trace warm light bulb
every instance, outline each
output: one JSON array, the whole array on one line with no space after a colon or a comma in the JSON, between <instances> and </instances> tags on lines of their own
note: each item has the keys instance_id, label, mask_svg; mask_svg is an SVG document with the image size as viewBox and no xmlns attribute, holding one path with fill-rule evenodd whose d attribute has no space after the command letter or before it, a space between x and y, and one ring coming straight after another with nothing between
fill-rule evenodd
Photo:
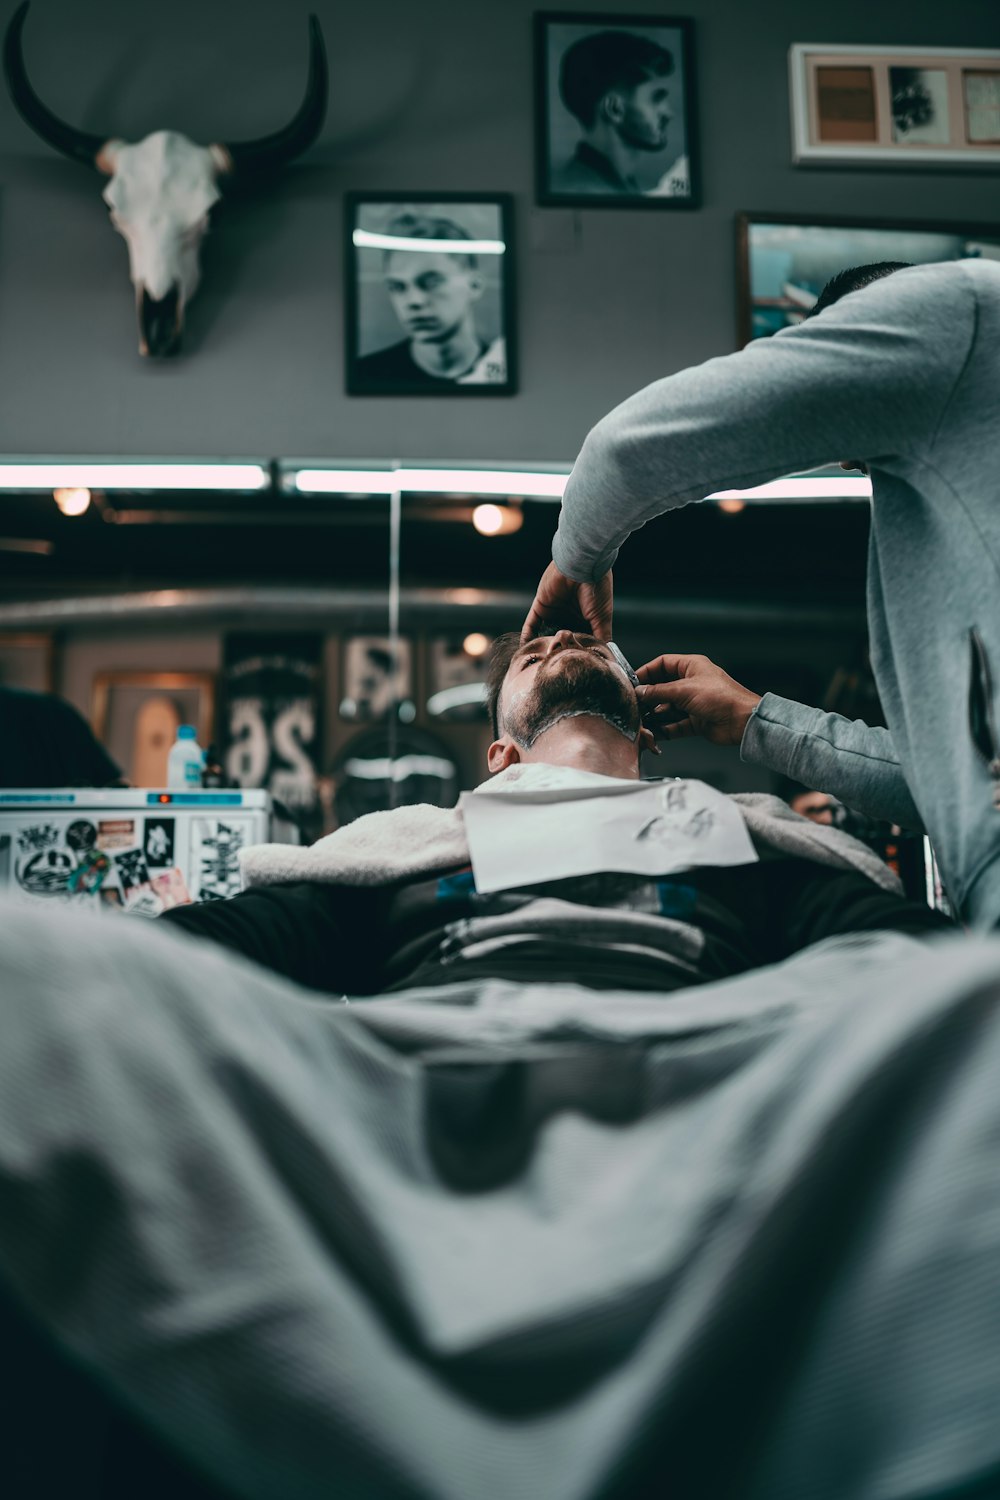
<instances>
[{"instance_id":1,"label":"warm light bulb","mask_svg":"<svg viewBox=\"0 0 1000 1500\"><path fill-rule=\"evenodd\" d=\"M482 535L491 536L499 534L503 527L503 513L500 507L493 504L487 503L478 505L474 508L472 518L475 529Z\"/></svg>"},{"instance_id":2,"label":"warm light bulb","mask_svg":"<svg viewBox=\"0 0 1000 1500\"><path fill-rule=\"evenodd\" d=\"M474 526L481 534L489 536L507 535L517 532L523 524L523 513L519 503L502 506L490 503L475 505L472 516Z\"/></svg>"},{"instance_id":3,"label":"warm light bulb","mask_svg":"<svg viewBox=\"0 0 1000 1500\"><path fill-rule=\"evenodd\" d=\"M738 514L745 508L746 504L744 500L731 497L727 497L717 501L718 508L725 513L730 514Z\"/></svg>"},{"instance_id":4,"label":"warm light bulb","mask_svg":"<svg viewBox=\"0 0 1000 1500\"><path fill-rule=\"evenodd\" d=\"M64 516L79 516L86 512L91 502L91 493L89 489L81 487L71 487L69 488L56 488L53 492L53 497L58 508Z\"/></svg>"},{"instance_id":5,"label":"warm light bulb","mask_svg":"<svg viewBox=\"0 0 1000 1500\"><path fill-rule=\"evenodd\" d=\"M472 632L463 639L463 649L466 654L474 658L482 657L488 649L490 642L487 636L479 632Z\"/></svg>"}]
</instances>

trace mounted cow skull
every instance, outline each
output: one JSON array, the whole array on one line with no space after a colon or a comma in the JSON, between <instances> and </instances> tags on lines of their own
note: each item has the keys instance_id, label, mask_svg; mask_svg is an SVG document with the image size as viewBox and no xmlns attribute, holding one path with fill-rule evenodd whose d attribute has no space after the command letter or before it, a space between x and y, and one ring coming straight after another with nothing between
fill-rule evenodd
<instances>
[{"instance_id":1,"label":"mounted cow skull","mask_svg":"<svg viewBox=\"0 0 1000 1500\"><path fill-rule=\"evenodd\" d=\"M305 98L293 120L279 132L250 142L199 146L177 132L157 131L136 144L85 132L65 124L42 103L28 79L23 58L22 33L31 0L25 0L9 23L4 44L4 68L12 100L27 124L50 145L110 177L103 195L114 226L127 242L138 311L140 354L158 356L173 354L179 349L185 307L198 287L199 251L213 204L219 200L224 180L247 182L276 171L313 145L323 124L327 99L327 66L321 30L314 14L309 16L310 60Z\"/></svg>"}]
</instances>

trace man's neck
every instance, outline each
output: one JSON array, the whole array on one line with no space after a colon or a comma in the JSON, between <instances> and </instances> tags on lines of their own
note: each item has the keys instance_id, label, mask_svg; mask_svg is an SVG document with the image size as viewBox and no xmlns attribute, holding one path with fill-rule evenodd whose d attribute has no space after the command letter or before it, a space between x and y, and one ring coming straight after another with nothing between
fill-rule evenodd
<instances>
[{"instance_id":1,"label":"man's neck","mask_svg":"<svg viewBox=\"0 0 1000 1500\"><path fill-rule=\"evenodd\" d=\"M462 324L443 341L413 341L410 346L411 356L416 364L427 373L444 378L456 378L472 368L480 354L480 343L472 325L467 322Z\"/></svg>"},{"instance_id":2,"label":"man's neck","mask_svg":"<svg viewBox=\"0 0 1000 1500\"><path fill-rule=\"evenodd\" d=\"M603 155L626 187L633 191L639 191L636 174L639 162L640 153L634 148L625 143L617 131L605 122L600 121L585 136L586 143Z\"/></svg>"},{"instance_id":3,"label":"man's neck","mask_svg":"<svg viewBox=\"0 0 1000 1500\"><path fill-rule=\"evenodd\" d=\"M638 753L636 743L603 719L589 714L563 718L539 736L529 751L521 754L521 763L541 763L563 766L622 779L639 780Z\"/></svg>"}]
</instances>

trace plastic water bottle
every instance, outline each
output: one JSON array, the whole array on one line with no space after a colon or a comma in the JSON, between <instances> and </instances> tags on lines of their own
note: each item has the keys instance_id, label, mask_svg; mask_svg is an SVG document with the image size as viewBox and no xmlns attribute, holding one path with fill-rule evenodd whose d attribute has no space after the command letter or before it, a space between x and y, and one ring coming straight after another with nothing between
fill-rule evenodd
<instances>
[{"instance_id":1,"label":"plastic water bottle","mask_svg":"<svg viewBox=\"0 0 1000 1500\"><path fill-rule=\"evenodd\" d=\"M200 788L204 753L197 741L195 727L191 725L179 725L177 733L177 738L169 753L167 763L167 784L169 788Z\"/></svg>"}]
</instances>

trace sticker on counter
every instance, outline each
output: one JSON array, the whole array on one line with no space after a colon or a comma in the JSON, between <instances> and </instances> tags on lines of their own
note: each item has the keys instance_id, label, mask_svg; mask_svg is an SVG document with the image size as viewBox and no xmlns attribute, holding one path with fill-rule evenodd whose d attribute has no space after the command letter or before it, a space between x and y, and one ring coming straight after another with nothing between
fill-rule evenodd
<instances>
[{"instance_id":1,"label":"sticker on counter","mask_svg":"<svg viewBox=\"0 0 1000 1500\"><path fill-rule=\"evenodd\" d=\"M98 821L96 843L99 848L107 850L131 849L136 843L135 819L109 819Z\"/></svg>"},{"instance_id":2,"label":"sticker on counter","mask_svg":"<svg viewBox=\"0 0 1000 1500\"><path fill-rule=\"evenodd\" d=\"M151 867L166 867L173 866L175 858L175 820L171 818L150 818L146 817L143 844L147 864Z\"/></svg>"},{"instance_id":3,"label":"sticker on counter","mask_svg":"<svg viewBox=\"0 0 1000 1500\"><path fill-rule=\"evenodd\" d=\"M94 824L87 820L77 820L68 825L66 830L65 839L67 846L79 855L93 848L97 840L97 830Z\"/></svg>"},{"instance_id":4,"label":"sticker on counter","mask_svg":"<svg viewBox=\"0 0 1000 1500\"><path fill-rule=\"evenodd\" d=\"M245 828L220 820L192 819L192 845L191 870L198 900L225 899L238 893L242 887L237 856L245 841Z\"/></svg>"},{"instance_id":5,"label":"sticker on counter","mask_svg":"<svg viewBox=\"0 0 1000 1500\"><path fill-rule=\"evenodd\" d=\"M68 889L71 894L91 894L99 890L111 867L111 857L104 851L92 847L83 853L69 878Z\"/></svg>"},{"instance_id":6,"label":"sticker on counter","mask_svg":"<svg viewBox=\"0 0 1000 1500\"><path fill-rule=\"evenodd\" d=\"M50 823L22 827L17 833L18 853L15 865L15 876L19 885L27 894L45 897L66 895L75 860L66 849L57 847L59 836L57 828Z\"/></svg>"},{"instance_id":7,"label":"sticker on counter","mask_svg":"<svg viewBox=\"0 0 1000 1500\"><path fill-rule=\"evenodd\" d=\"M168 870L151 874L150 885L162 904L163 909L169 909L179 905L190 904L192 900L182 872L178 866Z\"/></svg>"},{"instance_id":8,"label":"sticker on counter","mask_svg":"<svg viewBox=\"0 0 1000 1500\"><path fill-rule=\"evenodd\" d=\"M118 888L111 886L103 886L99 892L99 898L101 903L112 908L122 908L122 896L121 892Z\"/></svg>"},{"instance_id":9,"label":"sticker on counter","mask_svg":"<svg viewBox=\"0 0 1000 1500\"><path fill-rule=\"evenodd\" d=\"M126 891L124 901L124 911L130 915L140 915L152 917L158 916L164 908L161 900L153 890L149 882L145 882Z\"/></svg>"},{"instance_id":10,"label":"sticker on counter","mask_svg":"<svg viewBox=\"0 0 1000 1500\"><path fill-rule=\"evenodd\" d=\"M143 850L138 847L114 854L114 864L122 890L127 904L130 891L140 886L149 884L149 873Z\"/></svg>"}]
</instances>

